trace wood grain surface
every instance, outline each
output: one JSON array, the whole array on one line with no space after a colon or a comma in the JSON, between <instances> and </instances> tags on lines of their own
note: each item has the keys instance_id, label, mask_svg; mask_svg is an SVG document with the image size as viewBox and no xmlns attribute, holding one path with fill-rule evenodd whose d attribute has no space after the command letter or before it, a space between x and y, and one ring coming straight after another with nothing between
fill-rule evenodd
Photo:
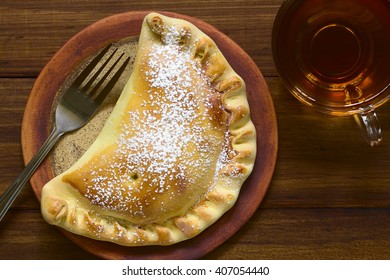
<instances>
[{"instance_id":1,"label":"wood grain surface","mask_svg":"<svg viewBox=\"0 0 390 280\"><path fill-rule=\"evenodd\" d=\"M0 7L0 194L4 191L23 168L20 133L24 109L29 95L37 76L49 60L70 38L90 24L113 14L141 10L169 11L196 17L214 26L232 39L250 55L265 76L274 104L277 116L279 141L278 159L272 181L265 199L248 223L226 242L204 257L206 259L390 259L390 103L384 105L377 110L382 126L384 141L380 147L371 148L364 142L352 118L340 118L320 114L298 103L287 91L278 76L272 60L271 37L273 21L282 0L236 1L163 1L72 1L1 0ZM92 259L97 258L75 245L54 228L44 222L41 216L38 202L29 184L18 198L10 211L0 224L0 259Z\"/></svg>"}]
</instances>

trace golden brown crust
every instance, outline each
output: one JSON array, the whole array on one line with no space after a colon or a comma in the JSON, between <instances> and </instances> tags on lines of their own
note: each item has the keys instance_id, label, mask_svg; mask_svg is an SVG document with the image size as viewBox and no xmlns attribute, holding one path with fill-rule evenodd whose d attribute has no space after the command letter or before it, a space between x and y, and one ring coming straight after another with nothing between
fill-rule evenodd
<instances>
[{"instance_id":1,"label":"golden brown crust","mask_svg":"<svg viewBox=\"0 0 390 280\"><path fill-rule=\"evenodd\" d=\"M179 242L197 235L223 215L235 203L242 185L252 170L256 152L256 132L250 118L249 106L246 98L245 83L233 70L215 44L210 38L188 22L152 13L145 18L142 28L137 56L134 70L114 110L99 136L89 150L69 169L52 180L42 190L42 214L47 221L75 233L99 240L104 240L127 246L156 245L167 245Z\"/></svg>"}]
</instances>

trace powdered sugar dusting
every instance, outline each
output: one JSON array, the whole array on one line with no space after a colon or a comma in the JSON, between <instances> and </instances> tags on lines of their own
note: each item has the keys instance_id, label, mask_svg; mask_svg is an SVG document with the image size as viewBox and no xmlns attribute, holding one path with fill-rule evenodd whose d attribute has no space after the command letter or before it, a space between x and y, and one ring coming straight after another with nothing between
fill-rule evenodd
<instances>
[{"instance_id":1,"label":"powdered sugar dusting","mask_svg":"<svg viewBox=\"0 0 390 280\"><path fill-rule=\"evenodd\" d=\"M181 32L173 26L165 37L164 44L154 44L143 60L143 69L148 69L142 74L148 82L148 88L146 93L138 93L143 100L140 107L124 113L120 134L116 142L117 148L114 155L115 161L108 159L110 168L104 172L110 176L102 176L99 171L94 171L93 178L88 184L85 196L94 203L109 209L124 211L133 216L145 217L145 208L155 203L159 196L168 194L173 200L189 187L206 188L212 185L213 177L227 160L226 156L220 156L218 160L209 155L226 155L223 147L226 141L219 135L226 136L225 128L217 127L210 119L208 97L216 93L209 84L209 80L202 69L200 64L192 59L190 51L183 51L174 38ZM171 209L160 202L159 206L162 214Z\"/></svg>"}]
</instances>

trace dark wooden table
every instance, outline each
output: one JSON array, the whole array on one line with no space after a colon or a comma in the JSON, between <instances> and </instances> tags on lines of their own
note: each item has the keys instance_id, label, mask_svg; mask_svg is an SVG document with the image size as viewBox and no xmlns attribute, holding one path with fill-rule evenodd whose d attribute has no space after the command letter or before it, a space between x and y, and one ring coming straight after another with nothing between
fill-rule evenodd
<instances>
[{"instance_id":1,"label":"dark wooden table","mask_svg":"<svg viewBox=\"0 0 390 280\"><path fill-rule=\"evenodd\" d=\"M206 259L390 259L390 104L383 105L378 111L383 130L384 142L380 147L371 148L364 142L352 118L340 118L323 115L301 105L284 88L273 64L271 49L271 34L273 21L282 0L238 1L199 0L195 1L143 1L119 0L102 1L73 0L67 1L1 0L0 8L0 194L4 191L23 168L20 133L24 109L33 84L40 71L57 50L71 37L90 24L105 17L121 12L141 10L170 11L196 17L213 25L233 39L251 56L266 78L274 103L278 121L279 147L277 164L269 190L262 204L246 225L236 234L221 246L204 257ZM38 203L29 185L24 190L0 225L0 259L95 259L96 257L80 249L53 227L45 223L41 216Z\"/></svg>"}]
</instances>

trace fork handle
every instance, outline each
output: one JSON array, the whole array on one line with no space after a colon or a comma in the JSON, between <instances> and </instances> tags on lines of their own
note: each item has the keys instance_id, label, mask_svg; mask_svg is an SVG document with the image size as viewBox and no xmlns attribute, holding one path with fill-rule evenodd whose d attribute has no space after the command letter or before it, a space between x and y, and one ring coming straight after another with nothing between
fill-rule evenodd
<instances>
[{"instance_id":1,"label":"fork handle","mask_svg":"<svg viewBox=\"0 0 390 280\"><path fill-rule=\"evenodd\" d=\"M0 198L0 221L1 221L14 201L21 191L26 183L31 177L37 168L39 166L58 140L64 133L55 127L54 127L48 138L26 166L20 174L14 181L7 189Z\"/></svg>"}]
</instances>

